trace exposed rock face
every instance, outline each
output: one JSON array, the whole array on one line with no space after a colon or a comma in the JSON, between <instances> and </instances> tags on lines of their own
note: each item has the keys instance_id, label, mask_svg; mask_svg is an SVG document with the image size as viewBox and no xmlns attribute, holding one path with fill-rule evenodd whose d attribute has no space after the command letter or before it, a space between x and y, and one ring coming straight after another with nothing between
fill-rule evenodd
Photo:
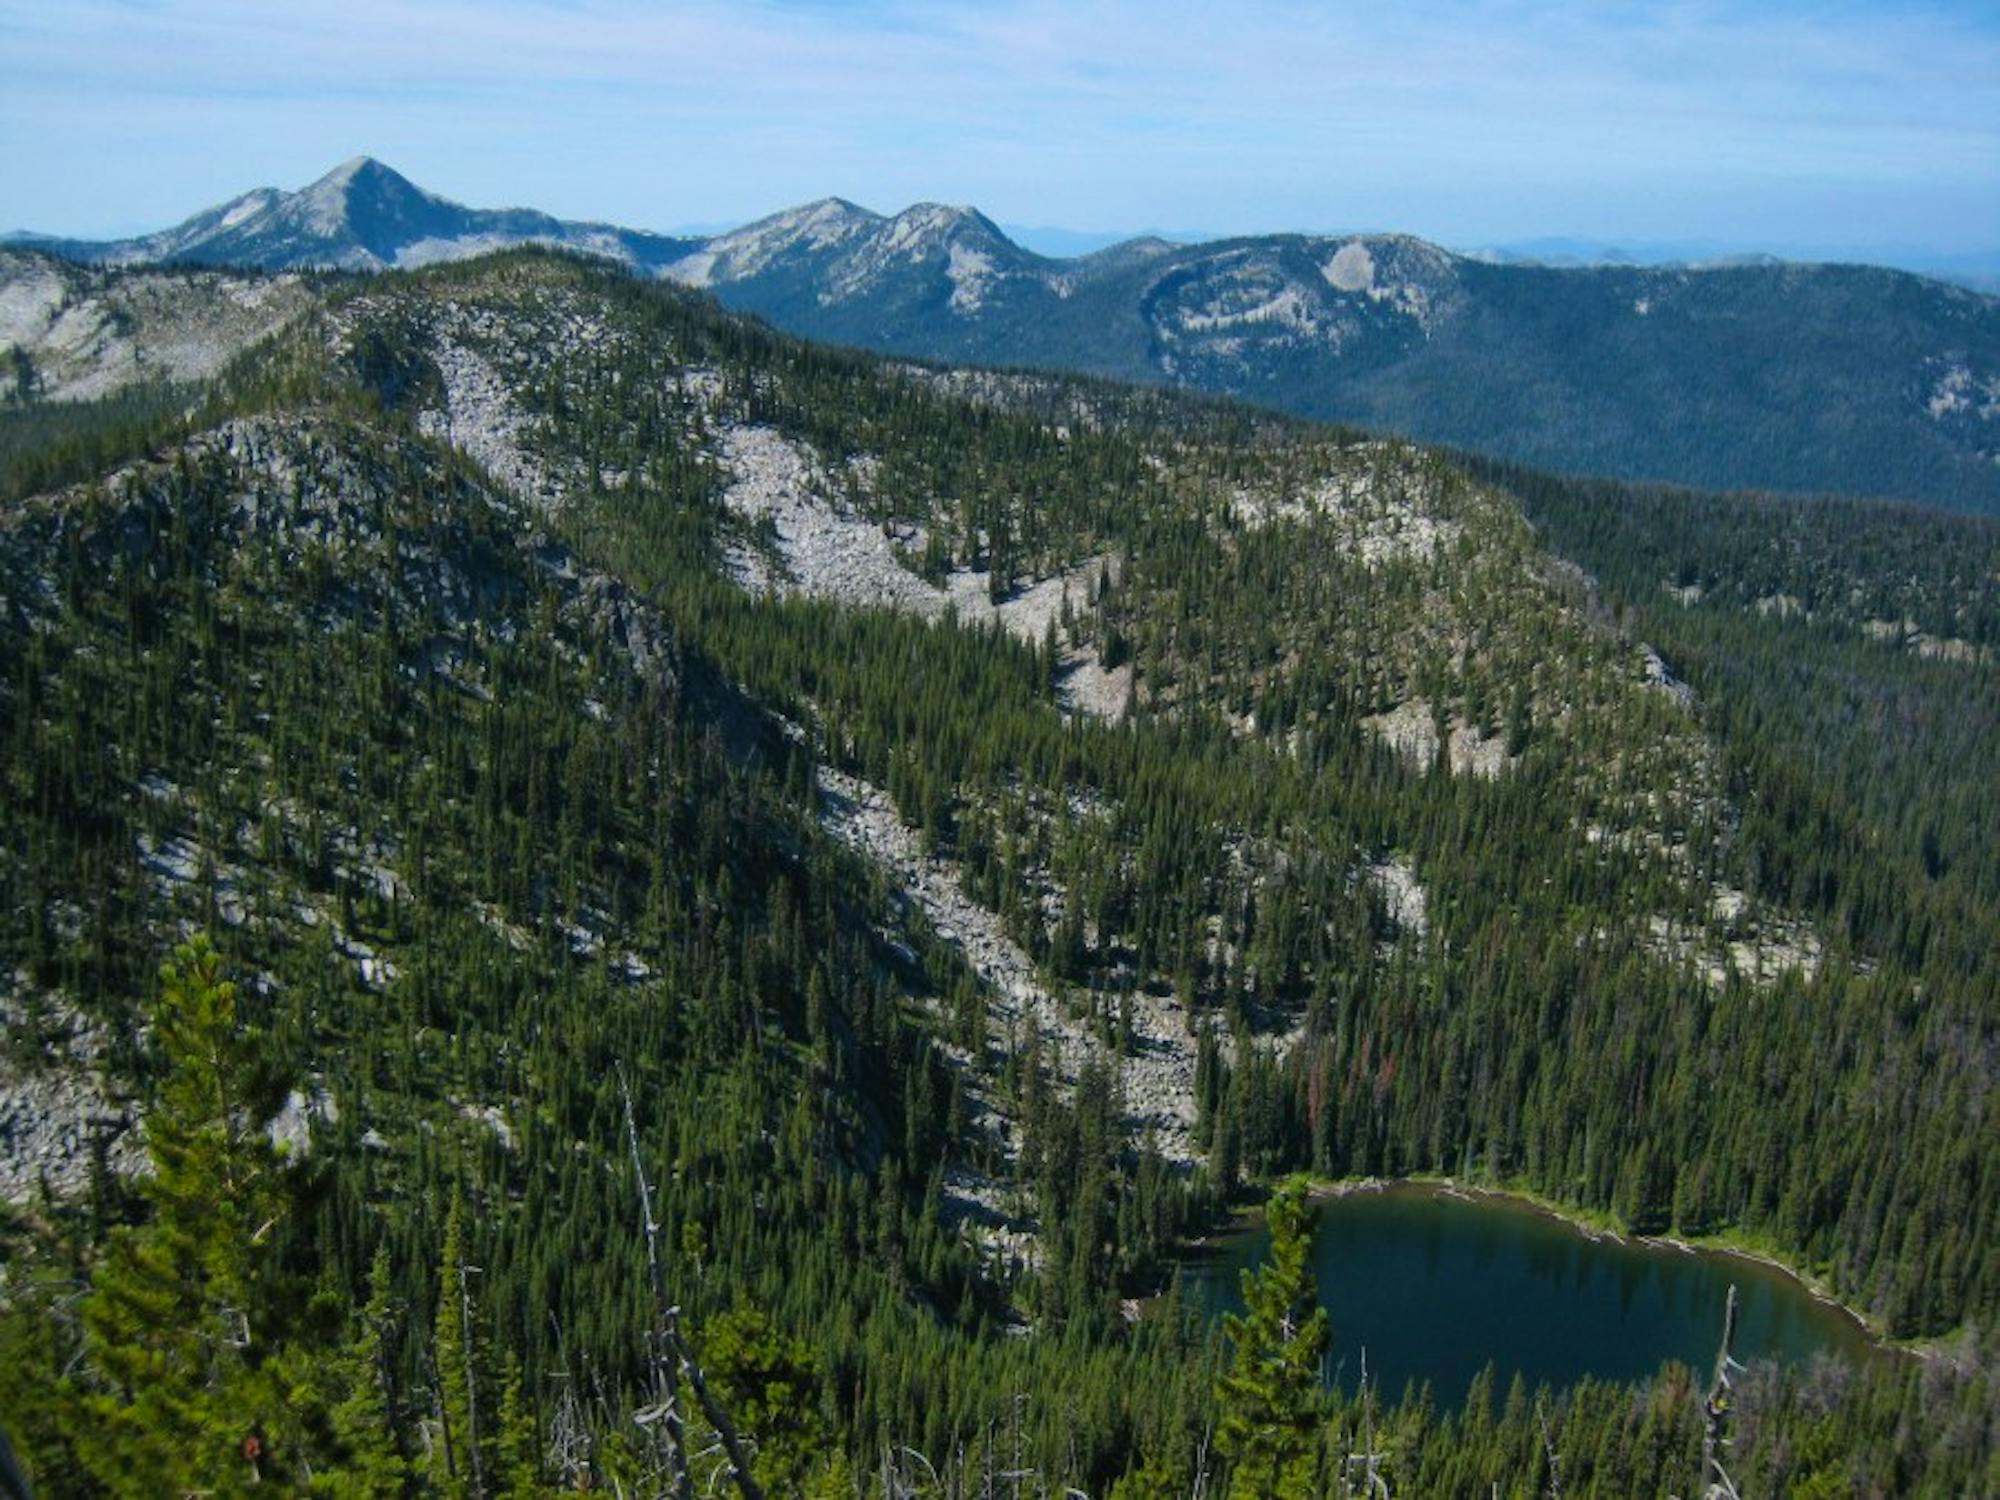
<instances>
[{"instance_id":1,"label":"exposed rock face","mask_svg":"<svg viewBox=\"0 0 2000 1500\"><path fill-rule=\"evenodd\" d=\"M1385 714L1371 716L1362 722L1405 758L1414 769L1424 770L1438 763L1440 738L1433 709L1425 700L1411 698ZM1499 778L1510 764L1504 740L1498 736L1482 736L1476 727L1449 719L1443 742L1446 766L1453 775L1470 775L1490 780Z\"/></svg>"},{"instance_id":2,"label":"exposed rock face","mask_svg":"<svg viewBox=\"0 0 2000 1500\"><path fill-rule=\"evenodd\" d=\"M1382 894L1389 916L1399 927L1420 937L1426 934L1429 928L1428 893L1407 861L1393 858L1369 864L1365 870L1366 875Z\"/></svg>"},{"instance_id":3,"label":"exposed rock face","mask_svg":"<svg viewBox=\"0 0 2000 1500\"><path fill-rule=\"evenodd\" d=\"M17 350L27 361L28 394L43 400L85 400L103 397L132 384L151 381L192 381L216 375L232 357L300 316L312 302L311 294L297 276L247 278L212 272L138 272L122 275L69 266L43 256L0 251L0 351ZM0 399L23 395L17 390L0 390Z\"/></svg>"},{"instance_id":4,"label":"exposed rock face","mask_svg":"<svg viewBox=\"0 0 2000 1500\"><path fill-rule=\"evenodd\" d=\"M73 1197L85 1191L101 1157L105 1169L125 1174L135 1170L144 1156L131 1108L103 1080L99 1067L103 1036L53 997L45 997L39 1014L30 1013L25 975L15 975L8 995L0 1001L0 1031L12 1043L28 1032L37 1035L42 1053L31 1065L21 1062L10 1049L0 1050L0 1202L28 1203L45 1190L57 1197Z\"/></svg>"},{"instance_id":5,"label":"exposed rock face","mask_svg":"<svg viewBox=\"0 0 2000 1500\"><path fill-rule=\"evenodd\" d=\"M524 424L504 384L487 360L459 340L446 336L433 345L432 356L444 385L444 409L423 411L419 419L421 429L459 447L514 493L534 505L553 510L561 495L561 487L548 470L524 451L520 440Z\"/></svg>"},{"instance_id":6,"label":"exposed rock face","mask_svg":"<svg viewBox=\"0 0 2000 1500\"><path fill-rule=\"evenodd\" d=\"M1665 695L1684 711L1691 711L1694 705L1694 694L1691 686L1674 675L1664 658L1651 646L1642 644L1640 648L1644 672L1648 683Z\"/></svg>"},{"instance_id":7,"label":"exposed rock face","mask_svg":"<svg viewBox=\"0 0 2000 1500\"><path fill-rule=\"evenodd\" d=\"M904 561L911 546L922 546L923 526L913 522L887 525L850 513L835 501L836 478L804 445L766 426L726 426L719 449L731 478L722 498L729 511L769 531L770 551L735 543L725 555L736 581L753 593L797 593L858 608L890 609L934 620L951 614L965 624L996 622L1023 641L1039 645L1065 608L1083 612L1099 582L1115 566L1109 558L1093 558L1052 577L1029 582L995 602L989 573L964 568L948 574L941 587L915 574ZM1068 647L1060 665L1059 691L1066 708L1117 722L1125 712L1134 679L1129 664L1106 669L1093 646Z\"/></svg>"},{"instance_id":8,"label":"exposed rock face","mask_svg":"<svg viewBox=\"0 0 2000 1500\"><path fill-rule=\"evenodd\" d=\"M931 617L942 615L948 597L903 566L883 526L839 510L830 498L830 481L805 447L770 428L740 425L725 432L720 450L732 477L723 497L726 507L748 520L770 527L783 576L773 577L756 556L740 546L730 553L730 562L740 582L760 591L795 592L859 607L891 608Z\"/></svg>"}]
</instances>

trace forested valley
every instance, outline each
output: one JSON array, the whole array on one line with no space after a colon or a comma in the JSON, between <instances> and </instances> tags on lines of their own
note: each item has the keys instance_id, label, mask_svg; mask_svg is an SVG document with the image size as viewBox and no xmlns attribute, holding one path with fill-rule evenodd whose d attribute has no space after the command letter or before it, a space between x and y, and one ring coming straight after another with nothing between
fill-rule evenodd
<instances>
[{"instance_id":1,"label":"forested valley","mask_svg":"<svg viewBox=\"0 0 2000 1500\"><path fill-rule=\"evenodd\" d=\"M1644 1385L1342 1392L1324 1387L1297 1267L1279 1255L1240 1322L1212 1328L1176 1286L1183 1248L1269 1199L1274 1230L1303 1233L1302 1181L1433 1176L1526 1192L1608 1229L1724 1243L1775 1257L1869 1321L1884 1348L1860 1365L1754 1366L1734 1386L1730 1470L1743 1496L2000 1493L2000 1008L2000 526L1914 508L1579 481L1159 390L888 361L797 341L694 295L563 255L517 251L446 268L314 283L303 316L202 383L0 408L0 997L12 1139L0 1226L0 1416L39 1494L326 1494L1297 1495L1699 1494L1709 1373L1670 1365Z\"/></svg>"}]
</instances>

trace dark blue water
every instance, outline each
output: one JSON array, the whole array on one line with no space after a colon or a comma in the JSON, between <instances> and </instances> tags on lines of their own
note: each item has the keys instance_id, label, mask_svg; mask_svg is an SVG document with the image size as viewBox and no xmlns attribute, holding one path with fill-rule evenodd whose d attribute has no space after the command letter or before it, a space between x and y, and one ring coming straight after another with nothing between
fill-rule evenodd
<instances>
[{"instance_id":1,"label":"dark blue water","mask_svg":"<svg viewBox=\"0 0 2000 1500\"><path fill-rule=\"evenodd\" d=\"M1777 1271L1736 1258L1592 1239L1561 1221L1509 1200L1465 1200L1415 1186L1330 1200L1321 1207L1313 1252L1321 1299L1333 1323L1332 1374L1344 1388L1356 1386L1364 1347L1371 1384L1393 1400L1408 1381L1429 1381L1441 1406L1458 1407L1475 1375L1492 1360L1501 1394L1517 1371L1529 1384L1571 1385L1585 1376L1633 1380L1653 1374L1665 1359L1680 1359L1706 1376L1717 1350L1729 1285L1739 1288L1737 1358L1801 1361L1822 1350L1860 1358L1869 1343L1856 1323ZM1261 1227L1233 1238L1187 1269L1187 1292L1212 1312L1241 1311L1240 1272L1268 1258L1268 1235Z\"/></svg>"}]
</instances>

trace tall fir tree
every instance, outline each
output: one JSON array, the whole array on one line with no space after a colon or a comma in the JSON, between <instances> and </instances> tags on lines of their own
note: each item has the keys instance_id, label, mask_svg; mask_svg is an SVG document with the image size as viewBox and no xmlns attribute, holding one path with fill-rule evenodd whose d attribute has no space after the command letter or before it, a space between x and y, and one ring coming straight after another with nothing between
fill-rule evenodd
<instances>
[{"instance_id":1,"label":"tall fir tree","mask_svg":"<svg viewBox=\"0 0 2000 1500\"><path fill-rule=\"evenodd\" d=\"M319 1478L319 1489L342 1500L390 1500L407 1492L410 1477L408 1464L398 1444L391 1396L389 1351L394 1318L392 1298L393 1272L387 1244L378 1246L370 1271L368 1300L360 1313L353 1339L332 1366L342 1391L330 1414L331 1426L342 1451L342 1466Z\"/></svg>"},{"instance_id":2,"label":"tall fir tree","mask_svg":"<svg viewBox=\"0 0 2000 1500\"><path fill-rule=\"evenodd\" d=\"M504 1360L495 1445L498 1459L497 1492L507 1500L531 1500L541 1493L538 1430L519 1361L510 1353Z\"/></svg>"},{"instance_id":3,"label":"tall fir tree","mask_svg":"<svg viewBox=\"0 0 2000 1500\"><path fill-rule=\"evenodd\" d=\"M295 1180L266 1129L284 1093L268 1069L258 1033L238 1025L235 985L222 977L221 960L205 938L181 946L161 971L161 993L151 1019L163 1077L144 1124L151 1171L139 1188L152 1211L148 1222L113 1233L83 1309L86 1360L94 1378L79 1415L97 1435L78 1449L97 1481L112 1495L150 1496L188 1492L232 1496L272 1482L292 1484L303 1474L316 1406L309 1343L286 1342L291 1314L305 1302L283 1285L271 1249L271 1232L295 1207Z\"/></svg>"},{"instance_id":4,"label":"tall fir tree","mask_svg":"<svg viewBox=\"0 0 2000 1500\"><path fill-rule=\"evenodd\" d=\"M1217 1449L1230 1465L1230 1497L1307 1497L1317 1492L1316 1462L1326 1403L1320 1364L1330 1344L1330 1325L1308 1265L1312 1210L1303 1183L1293 1180L1281 1185L1269 1201L1266 1214L1271 1237L1271 1260L1261 1268L1242 1274L1246 1313L1225 1318L1225 1333L1231 1347L1231 1361L1218 1386Z\"/></svg>"},{"instance_id":5,"label":"tall fir tree","mask_svg":"<svg viewBox=\"0 0 2000 1500\"><path fill-rule=\"evenodd\" d=\"M432 1445L431 1478L438 1493L467 1500L483 1500L488 1492L485 1438L481 1416L480 1364L482 1357L477 1298L473 1295L464 1245L465 1202L462 1188L455 1187L450 1201L439 1262L432 1350L436 1395L437 1440Z\"/></svg>"}]
</instances>

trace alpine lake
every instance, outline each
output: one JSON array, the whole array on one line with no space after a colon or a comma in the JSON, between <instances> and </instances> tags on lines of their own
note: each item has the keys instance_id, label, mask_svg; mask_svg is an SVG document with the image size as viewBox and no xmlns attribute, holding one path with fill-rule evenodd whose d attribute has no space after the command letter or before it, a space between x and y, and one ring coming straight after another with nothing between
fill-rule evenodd
<instances>
[{"instance_id":1,"label":"alpine lake","mask_svg":"<svg viewBox=\"0 0 2000 1500\"><path fill-rule=\"evenodd\" d=\"M1744 1256L1596 1235L1522 1200L1425 1184L1398 1184L1319 1198L1311 1261L1332 1328L1328 1375L1346 1391L1357 1388L1365 1358L1368 1383L1391 1401L1410 1383L1429 1382L1440 1408L1459 1409L1476 1375L1491 1362L1497 1400L1518 1373L1528 1386L1568 1387L1587 1377L1620 1381L1646 1378L1670 1358L1690 1365L1705 1385L1720 1343L1729 1288L1737 1287L1739 1309L1734 1356L1745 1363L1765 1358L1802 1363L1823 1352L1858 1361L1878 1348L1850 1313L1823 1300L1783 1271ZM1269 1232L1259 1223L1218 1239L1183 1265L1183 1295L1213 1316L1242 1311L1241 1274L1269 1258Z\"/></svg>"}]
</instances>

